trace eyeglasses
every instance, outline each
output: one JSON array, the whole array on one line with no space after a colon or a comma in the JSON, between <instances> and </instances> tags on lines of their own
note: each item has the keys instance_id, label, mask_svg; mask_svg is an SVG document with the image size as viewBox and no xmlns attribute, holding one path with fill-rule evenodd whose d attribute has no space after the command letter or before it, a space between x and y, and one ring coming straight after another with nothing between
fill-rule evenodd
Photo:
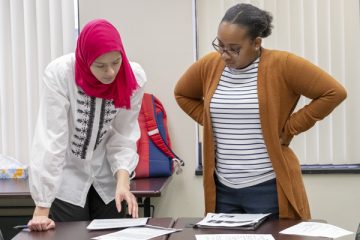
<instances>
[{"instance_id":1,"label":"eyeglasses","mask_svg":"<svg viewBox=\"0 0 360 240\"><path fill-rule=\"evenodd\" d=\"M235 56L234 57L239 55L240 51L240 50L231 49L231 48L229 49L222 47L215 42L219 40L216 37L212 42L212 46L213 46L215 50L221 54L226 53L231 56Z\"/></svg>"}]
</instances>

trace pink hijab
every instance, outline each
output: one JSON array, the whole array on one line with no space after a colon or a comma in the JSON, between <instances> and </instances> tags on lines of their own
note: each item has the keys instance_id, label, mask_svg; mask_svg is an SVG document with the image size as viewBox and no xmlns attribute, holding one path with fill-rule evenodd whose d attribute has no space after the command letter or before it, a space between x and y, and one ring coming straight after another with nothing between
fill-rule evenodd
<instances>
[{"instance_id":1,"label":"pink hijab","mask_svg":"<svg viewBox=\"0 0 360 240\"><path fill-rule=\"evenodd\" d=\"M130 98L134 90L138 88L137 82L128 60L118 31L111 23L103 19L96 19L87 23L82 30L77 40L75 70L75 80L77 85L89 96L113 100L116 108L123 108L130 109ZM122 58L122 62L118 73L114 81L110 84L104 84L97 80L90 70L90 66L97 57L111 51L120 51Z\"/></svg>"}]
</instances>

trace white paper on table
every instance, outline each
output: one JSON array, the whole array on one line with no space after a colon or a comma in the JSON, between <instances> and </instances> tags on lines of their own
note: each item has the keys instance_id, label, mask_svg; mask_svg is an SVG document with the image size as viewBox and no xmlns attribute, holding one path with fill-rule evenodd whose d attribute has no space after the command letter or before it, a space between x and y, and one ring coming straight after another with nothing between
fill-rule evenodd
<instances>
[{"instance_id":1,"label":"white paper on table","mask_svg":"<svg viewBox=\"0 0 360 240\"><path fill-rule=\"evenodd\" d=\"M348 235L354 233L341 228L340 228L336 226L324 223L314 222L302 222L298 224L288 228L280 232L282 234L290 234L295 235L312 236L321 237L336 238Z\"/></svg>"},{"instance_id":2,"label":"white paper on table","mask_svg":"<svg viewBox=\"0 0 360 240\"><path fill-rule=\"evenodd\" d=\"M148 218L121 218L117 219L94 219L87 227L88 230L98 230L105 229L120 228L133 227L138 226L142 226L146 225Z\"/></svg>"},{"instance_id":3,"label":"white paper on table","mask_svg":"<svg viewBox=\"0 0 360 240\"><path fill-rule=\"evenodd\" d=\"M104 235L99 236L91 239L102 240L145 240L164 235L179 231L182 229L166 228L156 226L146 225L148 226L140 227L133 227L122 230L112 233Z\"/></svg>"},{"instance_id":4,"label":"white paper on table","mask_svg":"<svg viewBox=\"0 0 360 240\"><path fill-rule=\"evenodd\" d=\"M203 234L201 235L195 235L196 239L197 240L275 240L272 236L271 234Z\"/></svg>"}]
</instances>

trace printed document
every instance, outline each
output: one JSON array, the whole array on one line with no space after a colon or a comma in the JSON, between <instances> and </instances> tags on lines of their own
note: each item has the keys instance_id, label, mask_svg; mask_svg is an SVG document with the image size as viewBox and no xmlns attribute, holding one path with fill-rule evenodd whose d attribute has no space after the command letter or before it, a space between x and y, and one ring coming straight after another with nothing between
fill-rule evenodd
<instances>
[{"instance_id":1,"label":"printed document","mask_svg":"<svg viewBox=\"0 0 360 240\"><path fill-rule=\"evenodd\" d=\"M256 228L263 220L267 218L268 215L270 215L269 213L265 214L231 214L217 213L219 214L212 213L208 213L205 218L196 224L197 227L202 228L202 227L215 228L219 227L222 228L232 228L243 227Z\"/></svg>"},{"instance_id":2,"label":"printed document","mask_svg":"<svg viewBox=\"0 0 360 240\"><path fill-rule=\"evenodd\" d=\"M196 235L196 240L276 240L269 234L205 234L203 235Z\"/></svg>"},{"instance_id":3,"label":"printed document","mask_svg":"<svg viewBox=\"0 0 360 240\"><path fill-rule=\"evenodd\" d=\"M146 225L148 218L123 218L119 219L94 219L87 227L88 230L98 230L105 229L120 228L133 227L138 226L142 226Z\"/></svg>"},{"instance_id":4,"label":"printed document","mask_svg":"<svg viewBox=\"0 0 360 240\"><path fill-rule=\"evenodd\" d=\"M181 229L167 228L160 227L156 226L147 225L144 227L133 227L122 230L112 233L100 236L91 239L102 240L145 240L164 235L172 233L177 231L181 231Z\"/></svg>"},{"instance_id":5,"label":"printed document","mask_svg":"<svg viewBox=\"0 0 360 240\"><path fill-rule=\"evenodd\" d=\"M353 233L351 232L346 230L330 224L315 222L302 222L298 224L288 228L280 232L282 234L302 235L303 236L325 237L330 238L337 238L351 234Z\"/></svg>"}]
</instances>

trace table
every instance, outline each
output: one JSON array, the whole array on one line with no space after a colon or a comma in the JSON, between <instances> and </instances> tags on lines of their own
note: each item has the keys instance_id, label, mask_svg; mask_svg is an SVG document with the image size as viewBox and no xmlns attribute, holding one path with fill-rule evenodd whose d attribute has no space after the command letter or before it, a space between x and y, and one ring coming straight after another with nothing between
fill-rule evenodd
<instances>
[{"instance_id":1,"label":"table","mask_svg":"<svg viewBox=\"0 0 360 240\"><path fill-rule=\"evenodd\" d=\"M174 228L180 228L184 230L182 231L171 234L168 240L196 240L195 235L198 234L252 234L271 234L277 240L316 240L320 239L325 240L329 240L329 238L313 237L298 236L292 235L287 235L279 234L279 232L289 227L301 222L301 220L290 220L286 219L274 220L267 220L260 225L258 229L254 231L234 230L230 230L226 229L222 230L218 229L198 229L192 228L192 224L199 222L202 218L178 218L175 223Z\"/></svg>"},{"instance_id":2,"label":"table","mask_svg":"<svg viewBox=\"0 0 360 240\"><path fill-rule=\"evenodd\" d=\"M153 214L151 214L151 197L160 197L162 192L166 187L170 181L172 177L163 177L161 178L149 178L137 179L131 180L130 187L131 192L137 197L139 205L139 206L143 206L144 213L144 217L153 217Z\"/></svg>"},{"instance_id":3,"label":"table","mask_svg":"<svg viewBox=\"0 0 360 240\"><path fill-rule=\"evenodd\" d=\"M91 221L78 221L76 222L57 222L55 230L51 230L44 232L30 232L22 231L17 234L12 240L39 240L37 239L45 240L49 239L64 240L76 239L77 240L87 240L100 235L106 234L117 231L120 229L102 230L95 230L91 231L86 229L86 227ZM166 227L172 227L175 221L171 218L149 218L148 224L157 226ZM166 240L168 236L160 236L162 237L152 238L155 240Z\"/></svg>"},{"instance_id":4,"label":"table","mask_svg":"<svg viewBox=\"0 0 360 240\"><path fill-rule=\"evenodd\" d=\"M0 179L0 210L4 215L5 208L9 207L29 207L34 206L34 203L32 202L28 184L28 179ZM164 177L162 178L149 178L137 179L131 180L130 189L131 191L138 199L144 208L144 217L151 217L151 204L150 197L160 197L162 192L167 185L171 179L171 177ZM29 206L29 202L26 204L22 202L21 205L17 206L16 200L31 200ZM9 204L4 203L4 199L11 200L11 203Z\"/></svg>"},{"instance_id":5,"label":"table","mask_svg":"<svg viewBox=\"0 0 360 240\"><path fill-rule=\"evenodd\" d=\"M13 237L19 230L12 229L12 226L26 223L32 216L34 207L34 203L31 197L28 184L28 179L0 179L0 228L5 239ZM151 213L151 197L160 197L162 192L171 180L171 177L165 177L163 178L148 178L131 180L130 188L132 193L136 196L140 207L143 207L143 217L151 217L154 213Z\"/></svg>"}]
</instances>

